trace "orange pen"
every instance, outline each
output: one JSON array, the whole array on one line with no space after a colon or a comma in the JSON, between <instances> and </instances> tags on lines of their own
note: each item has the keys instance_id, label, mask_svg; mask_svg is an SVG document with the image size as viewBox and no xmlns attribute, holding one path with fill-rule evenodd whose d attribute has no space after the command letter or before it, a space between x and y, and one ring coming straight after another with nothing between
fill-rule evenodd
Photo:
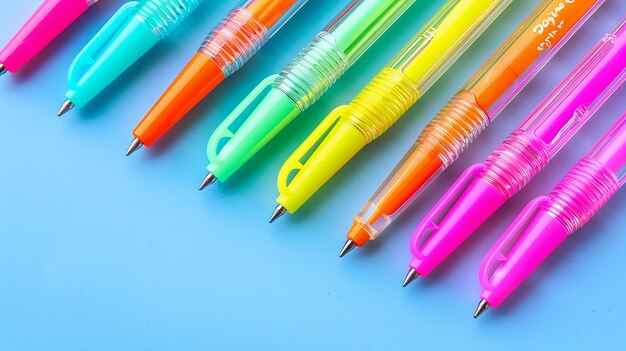
<instances>
[{"instance_id":1,"label":"orange pen","mask_svg":"<svg viewBox=\"0 0 626 351\"><path fill-rule=\"evenodd\" d=\"M197 104L227 77L243 66L275 33L297 11L305 4L308 0L245 0L234 8L206 38L198 51L174 81L133 131L135 138L126 153L127 157L144 145L150 147Z\"/></svg>"},{"instance_id":2,"label":"orange pen","mask_svg":"<svg viewBox=\"0 0 626 351\"><path fill-rule=\"evenodd\" d=\"M355 218L340 256L344 255L355 247L360 246L375 238L401 214L423 190L465 150L517 94L542 68L605 0L564 1L560 0L545 0L538 7L468 82L427 125L411 148Z\"/></svg>"}]
</instances>

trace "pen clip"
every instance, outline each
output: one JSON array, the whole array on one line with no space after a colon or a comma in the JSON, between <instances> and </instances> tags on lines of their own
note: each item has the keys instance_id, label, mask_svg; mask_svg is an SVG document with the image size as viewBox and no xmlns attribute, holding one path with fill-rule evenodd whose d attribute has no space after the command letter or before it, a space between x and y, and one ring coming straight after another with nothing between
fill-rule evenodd
<instances>
[{"instance_id":1,"label":"pen clip","mask_svg":"<svg viewBox=\"0 0 626 351\"><path fill-rule=\"evenodd\" d=\"M451 209L474 179L482 172L485 167L484 164L475 164L466 169L457 180L429 212L415 229L416 236L412 242L411 249L415 258L426 259L426 255L422 252L424 246L432 236L439 228L441 221L446 218Z\"/></svg>"},{"instance_id":2,"label":"pen clip","mask_svg":"<svg viewBox=\"0 0 626 351\"><path fill-rule=\"evenodd\" d=\"M550 198L546 196L542 196L530 201L510 226L506 230L490 250L485 259L481 264L479 277L482 286L487 290L494 290L494 286L491 283L492 278L497 272L500 266L509 260L511 253L516 246L524 237L523 235L528 227L542 207L550 205Z\"/></svg>"},{"instance_id":3,"label":"pen clip","mask_svg":"<svg viewBox=\"0 0 626 351\"><path fill-rule=\"evenodd\" d=\"M334 109L315 129L295 151L288 159L283 167L279 171L277 187L282 195L290 195L289 188L290 183L300 171L306 167L307 162L320 145L324 140L330 131L345 112L350 110L349 105L343 105Z\"/></svg>"},{"instance_id":4,"label":"pen clip","mask_svg":"<svg viewBox=\"0 0 626 351\"><path fill-rule=\"evenodd\" d=\"M130 1L122 6L113 16L96 34L78 54L72 63L68 72L68 84L70 88L74 88L82 76L97 60L99 56L128 20L135 15L137 7L141 6L138 1Z\"/></svg>"},{"instance_id":5,"label":"pen clip","mask_svg":"<svg viewBox=\"0 0 626 351\"><path fill-rule=\"evenodd\" d=\"M207 148L208 158L213 162L218 159L218 155L223 147L235 134L241 125L246 120L241 118L247 110L249 110L253 102L258 99L267 88L271 86L278 76L277 74L266 78L257 85L250 93L226 118L217 128L209 140ZM237 125L237 128L232 128Z\"/></svg>"}]
</instances>

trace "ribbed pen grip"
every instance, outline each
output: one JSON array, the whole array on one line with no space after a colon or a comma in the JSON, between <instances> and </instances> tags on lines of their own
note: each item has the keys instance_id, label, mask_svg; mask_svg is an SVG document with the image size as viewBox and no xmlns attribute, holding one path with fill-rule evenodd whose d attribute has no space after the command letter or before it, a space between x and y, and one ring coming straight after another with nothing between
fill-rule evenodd
<instances>
[{"instance_id":1,"label":"ribbed pen grip","mask_svg":"<svg viewBox=\"0 0 626 351\"><path fill-rule=\"evenodd\" d=\"M392 126L420 97L420 93L417 89L413 81L401 72L390 67L386 67L373 78L370 82L354 99L349 105L351 113L341 117L347 122L350 123L365 136L367 142L370 142L382 134Z\"/></svg>"},{"instance_id":2,"label":"ribbed pen grip","mask_svg":"<svg viewBox=\"0 0 626 351\"><path fill-rule=\"evenodd\" d=\"M527 184L540 170L546 166L550 159L548 152L541 142L532 138L526 131L519 129L515 129L496 149L488 158L485 163L485 167L479 176L484 180L498 189L509 199Z\"/></svg>"},{"instance_id":3,"label":"ribbed pen grip","mask_svg":"<svg viewBox=\"0 0 626 351\"><path fill-rule=\"evenodd\" d=\"M197 7L201 0L147 0L138 8L137 16L141 21L147 24L158 37L162 39L170 33L174 29Z\"/></svg>"},{"instance_id":4,"label":"ribbed pen grip","mask_svg":"<svg viewBox=\"0 0 626 351\"><path fill-rule=\"evenodd\" d=\"M279 75L272 87L280 90L284 93L296 104L300 111L304 111L319 99L345 72L349 66L349 62L344 52L339 49L336 45L336 41L332 34L322 32L297 55Z\"/></svg>"},{"instance_id":5,"label":"ribbed pen grip","mask_svg":"<svg viewBox=\"0 0 626 351\"><path fill-rule=\"evenodd\" d=\"M89 5L93 5L99 1L97 0L86 0L87 4Z\"/></svg>"},{"instance_id":6,"label":"ribbed pen grip","mask_svg":"<svg viewBox=\"0 0 626 351\"><path fill-rule=\"evenodd\" d=\"M619 189L619 182L614 173L593 159L586 157L577 163L575 167L566 175L550 194L551 204L544 209L553 217L561 222L570 234L576 231L591 219Z\"/></svg>"},{"instance_id":7,"label":"ribbed pen grip","mask_svg":"<svg viewBox=\"0 0 626 351\"><path fill-rule=\"evenodd\" d=\"M229 76L240 68L264 45L267 40L267 29L259 22L246 10L242 8L237 8L221 21L220 23L205 39L199 50L201 52L212 58L219 66L225 76Z\"/></svg>"},{"instance_id":8,"label":"ribbed pen grip","mask_svg":"<svg viewBox=\"0 0 626 351\"><path fill-rule=\"evenodd\" d=\"M488 125L490 121L489 117L485 111L481 108L477 102L474 94L465 90L461 90L449 101L427 125L419 137L416 144L425 149L434 152L443 162L446 167L455 161L461 154L479 135Z\"/></svg>"}]
</instances>

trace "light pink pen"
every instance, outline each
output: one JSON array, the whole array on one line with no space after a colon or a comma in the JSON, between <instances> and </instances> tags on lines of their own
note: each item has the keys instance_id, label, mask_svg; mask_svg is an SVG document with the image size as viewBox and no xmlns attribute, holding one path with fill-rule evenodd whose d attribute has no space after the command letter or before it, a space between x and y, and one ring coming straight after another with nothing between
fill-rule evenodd
<instances>
[{"instance_id":1,"label":"light pink pen","mask_svg":"<svg viewBox=\"0 0 626 351\"><path fill-rule=\"evenodd\" d=\"M561 83L549 95L527 119L505 139L503 143L490 155L484 164L477 164L467 169L417 227L414 233L411 244L412 258L409 271L403 285L405 286L419 276L427 276L499 208L503 204L526 185L561 149L626 79L626 17L611 33L607 34Z\"/></svg>"},{"instance_id":2,"label":"light pink pen","mask_svg":"<svg viewBox=\"0 0 626 351\"><path fill-rule=\"evenodd\" d=\"M35 12L20 29L17 33L0 52L0 76L8 71L13 73L17 71L25 64L37 54L55 38L91 6L99 0L45 0Z\"/></svg>"},{"instance_id":3,"label":"light pink pen","mask_svg":"<svg viewBox=\"0 0 626 351\"><path fill-rule=\"evenodd\" d=\"M571 234L587 223L626 182L626 112L599 141L585 157L577 163L574 167L560 182L548 196L540 197L531 201L495 244L485 258L480 269L480 281L483 288L480 302L474 316L476 318L490 307L498 307L549 254Z\"/></svg>"}]
</instances>

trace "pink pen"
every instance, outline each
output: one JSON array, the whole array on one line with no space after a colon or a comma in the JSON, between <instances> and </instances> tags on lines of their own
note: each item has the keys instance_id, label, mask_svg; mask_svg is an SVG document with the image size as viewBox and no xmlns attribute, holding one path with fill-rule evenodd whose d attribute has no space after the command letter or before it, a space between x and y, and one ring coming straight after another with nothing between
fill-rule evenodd
<instances>
[{"instance_id":1,"label":"pink pen","mask_svg":"<svg viewBox=\"0 0 626 351\"><path fill-rule=\"evenodd\" d=\"M594 114L599 107L607 100L626 78L626 17L611 33L607 34L521 125L510 134L504 141L488 158L485 163L472 166L466 170L416 228L411 243L412 260L403 287L419 276L427 276L434 269L497 210L504 203L527 184L555 155Z\"/></svg>"},{"instance_id":2,"label":"pink pen","mask_svg":"<svg viewBox=\"0 0 626 351\"><path fill-rule=\"evenodd\" d=\"M480 302L474 316L476 318L490 307L498 307L549 254L571 234L587 223L626 182L626 112L599 141L585 157L577 163L574 167L560 182L548 196L544 196L531 201L495 244L485 258L480 269L480 281L483 288Z\"/></svg>"},{"instance_id":3,"label":"pink pen","mask_svg":"<svg viewBox=\"0 0 626 351\"><path fill-rule=\"evenodd\" d=\"M92 5L99 0L45 0L9 42L0 52L0 76L8 71L13 73L17 71L38 53L73 22Z\"/></svg>"}]
</instances>

